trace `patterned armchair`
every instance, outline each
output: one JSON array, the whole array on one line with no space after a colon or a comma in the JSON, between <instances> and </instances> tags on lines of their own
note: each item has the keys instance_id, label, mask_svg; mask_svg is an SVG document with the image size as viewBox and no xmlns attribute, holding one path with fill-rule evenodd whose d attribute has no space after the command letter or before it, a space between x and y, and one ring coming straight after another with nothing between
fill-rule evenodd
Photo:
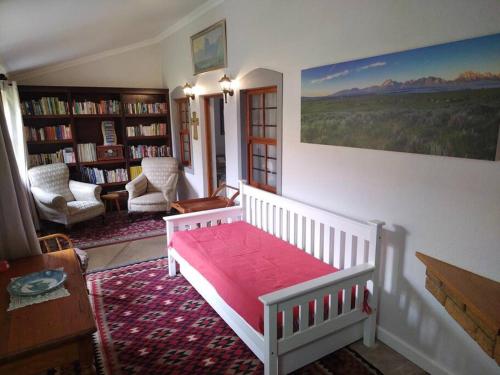
<instances>
[{"instance_id":1,"label":"patterned armchair","mask_svg":"<svg viewBox=\"0 0 500 375\"><path fill-rule=\"evenodd\" d=\"M178 163L175 158L167 157L153 157L151 158L144 158L141 163L142 167L142 173L130 182L125 187L129 194L128 203L128 208L129 212L146 212L169 211L171 207L171 203L176 199L176 189L178 177Z\"/></svg>"},{"instance_id":2,"label":"patterned armchair","mask_svg":"<svg viewBox=\"0 0 500 375\"><path fill-rule=\"evenodd\" d=\"M31 168L28 172L31 188L40 218L51 221L60 223L70 227L72 224L90 219L104 214L105 210L104 205L100 198L101 187L97 185L69 180L69 168L63 163L57 163Z\"/></svg>"}]
</instances>

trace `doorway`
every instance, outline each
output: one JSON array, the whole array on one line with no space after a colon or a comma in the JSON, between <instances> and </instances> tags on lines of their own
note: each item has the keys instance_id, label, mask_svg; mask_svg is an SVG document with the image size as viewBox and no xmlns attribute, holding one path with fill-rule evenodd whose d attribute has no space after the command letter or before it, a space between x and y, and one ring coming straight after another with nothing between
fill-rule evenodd
<instances>
[{"instance_id":1,"label":"doorway","mask_svg":"<svg viewBox=\"0 0 500 375\"><path fill-rule=\"evenodd\" d=\"M205 176L208 195L211 195L218 187L226 182L226 160L225 137L224 112L224 103L222 94L204 96L205 129L205 146L204 159L206 162L206 171Z\"/></svg>"}]
</instances>

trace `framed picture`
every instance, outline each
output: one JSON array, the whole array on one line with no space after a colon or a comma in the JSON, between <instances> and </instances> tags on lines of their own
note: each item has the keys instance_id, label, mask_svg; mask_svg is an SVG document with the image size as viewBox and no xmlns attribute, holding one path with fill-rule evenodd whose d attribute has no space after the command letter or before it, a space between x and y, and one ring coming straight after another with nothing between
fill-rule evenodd
<instances>
[{"instance_id":1,"label":"framed picture","mask_svg":"<svg viewBox=\"0 0 500 375\"><path fill-rule=\"evenodd\" d=\"M191 46L192 56L194 75L209 71L223 68L227 66L226 35L226 31L225 20L222 20L196 34L191 37Z\"/></svg>"},{"instance_id":2,"label":"framed picture","mask_svg":"<svg viewBox=\"0 0 500 375\"><path fill-rule=\"evenodd\" d=\"M309 143L475 159L495 161L500 159L500 33L486 36L322 66L302 70L301 121L301 142Z\"/></svg>"}]
</instances>

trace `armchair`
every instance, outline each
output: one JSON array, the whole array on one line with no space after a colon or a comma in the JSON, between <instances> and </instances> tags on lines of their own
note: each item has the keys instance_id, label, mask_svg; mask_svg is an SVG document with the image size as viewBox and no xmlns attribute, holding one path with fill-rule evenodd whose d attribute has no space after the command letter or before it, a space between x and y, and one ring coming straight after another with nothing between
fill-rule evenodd
<instances>
[{"instance_id":1,"label":"armchair","mask_svg":"<svg viewBox=\"0 0 500 375\"><path fill-rule=\"evenodd\" d=\"M105 210L104 205L100 198L101 187L97 185L69 180L69 168L63 163L56 163L54 164L44 165L31 168L28 172L32 193L41 219L57 222L69 227L73 224L79 222L104 214Z\"/></svg>"},{"instance_id":2,"label":"armchair","mask_svg":"<svg viewBox=\"0 0 500 375\"><path fill-rule=\"evenodd\" d=\"M178 177L178 163L176 159L171 157L152 157L143 159L141 164L142 168L142 173L126 185L125 187L129 194L128 203L128 208L129 212L146 212L169 211L171 207L171 203L176 199L176 189Z\"/></svg>"}]
</instances>

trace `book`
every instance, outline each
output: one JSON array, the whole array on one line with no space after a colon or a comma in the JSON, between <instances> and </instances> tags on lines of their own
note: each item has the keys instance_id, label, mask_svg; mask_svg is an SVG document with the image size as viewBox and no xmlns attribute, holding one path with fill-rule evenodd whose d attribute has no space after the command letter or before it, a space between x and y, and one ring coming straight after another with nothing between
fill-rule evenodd
<instances>
[{"instance_id":1,"label":"book","mask_svg":"<svg viewBox=\"0 0 500 375\"><path fill-rule=\"evenodd\" d=\"M68 102L61 100L57 97L42 97L38 99L26 100L21 102L21 109L22 115L65 115L69 114L69 109Z\"/></svg>"},{"instance_id":2,"label":"book","mask_svg":"<svg viewBox=\"0 0 500 375\"><path fill-rule=\"evenodd\" d=\"M162 114L167 113L167 103L147 103L137 102L135 103L128 103L124 104L125 109L127 114Z\"/></svg>"},{"instance_id":3,"label":"book","mask_svg":"<svg viewBox=\"0 0 500 375\"><path fill-rule=\"evenodd\" d=\"M112 121L102 121L101 126L102 133L103 135L104 145L116 145L117 143L117 138L114 126L114 122Z\"/></svg>"},{"instance_id":4,"label":"book","mask_svg":"<svg viewBox=\"0 0 500 375\"><path fill-rule=\"evenodd\" d=\"M73 114L77 115L86 114L120 114L120 101L116 100L100 100L99 102L87 101L73 101Z\"/></svg>"},{"instance_id":5,"label":"book","mask_svg":"<svg viewBox=\"0 0 500 375\"><path fill-rule=\"evenodd\" d=\"M140 124L135 126L127 126L126 133L128 137L141 136L155 136L166 135L167 127L166 123L152 123L149 125L144 125Z\"/></svg>"},{"instance_id":6,"label":"book","mask_svg":"<svg viewBox=\"0 0 500 375\"><path fill-rule=\"evenodd\" d=\"M160 146L150 145L134 145L128 147L129 157L133 159L141 159L147 157L166 157L170 156L170 147L164 145Z\"/></svg>"},{"instance_id":7,"label":"book","mask_svg":"<svg viewBox=\"0 0 500 375\"><path fill-rule=\"evenodd\" d=\"M29 168L40 165L50 164L57 163L65 163L69 164L71 163L75 163L76 161L74 153L73 148L69 147L69 148L62 149L52 153L28 154L28 164Z\"/></svg>"},{"instance_id":8,"label":"book","mask_svg":"<svg viewBox=\"0 0 500 375\"><path fill-rule=\"evenodd\" d=\"M79 161L82 162L90 162L97 161L96 144L94 143L87 143L85 144L78 144L77 146Z\"/></svg>"},{"instance_id":9,"label":"book","mask_svg":"<svg viewBox=\"0 0 500 375\"><path fill-rule=\"evenodd\" d=\"M113 183L120 182L128 182L128 174L126 169L122 168L111 170L103 170L96 168L82 167L81 170L82 179L87 182L95 184Z\"/></svg>"},{"instance_id":10,"label":"book","mask_svg":"<svg viewBox=\"0 0 500 375\"><path fill-rule=\"evenodd\" d=\"M27 141L35 141L58 140L68 140L72 139L71 125L58 125L56 126L47 126L39 128L31 127L24 127L24 131L25 137Z\"/></svg>"},{"instance_id":11,"label":"book","mask_svg":"<svg viewBox=\"0 0 500 375\"><path fill-rule=\"evenodd\" d=\"M134 167L130 167L130 178L133 179L140 175L142 172L142 167L140 166L132 166Z\"/></svg>"}]
</instances>

